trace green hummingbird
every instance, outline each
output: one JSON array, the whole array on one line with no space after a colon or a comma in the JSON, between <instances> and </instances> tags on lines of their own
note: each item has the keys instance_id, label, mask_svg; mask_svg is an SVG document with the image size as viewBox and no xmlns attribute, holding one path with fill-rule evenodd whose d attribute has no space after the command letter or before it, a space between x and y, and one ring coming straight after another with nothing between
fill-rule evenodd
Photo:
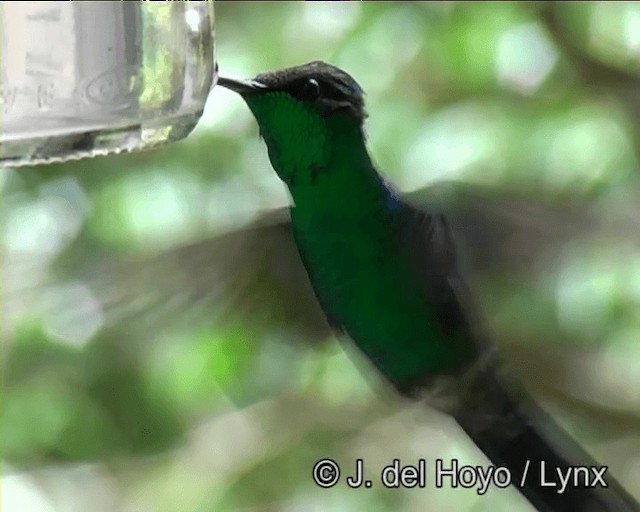
<instances>
[{"instance_id":1,"label":"green hummingbird","mask_svg":"<svg viewBox=\"0 0 640 512\"><path fill-rule=\"evenodd\" d=\"M431 204L404 197L377 171L369 156L363 127L366 116L363 90L349 74L329 64L317 61L304 65L260 74L248 81L220 77L218 84L239 93L255 116L273 168L288 188L292 201L287 220L279 226L281 239L291 237L321 310L333 330L352 342L373 366L401 395L425 402L453 416L469 436L495 465L507 467L518 490L539 510L574 510L611 511L640 510L637 503L613 478L597 466L581 448L536 405L507 369L478 313L461 272L458 247L445 214L435 201ZM552 474L572 475L576 467L588 467L583 485L569 486L562 494L545 480Z\"/></svg>"}]
</instances>

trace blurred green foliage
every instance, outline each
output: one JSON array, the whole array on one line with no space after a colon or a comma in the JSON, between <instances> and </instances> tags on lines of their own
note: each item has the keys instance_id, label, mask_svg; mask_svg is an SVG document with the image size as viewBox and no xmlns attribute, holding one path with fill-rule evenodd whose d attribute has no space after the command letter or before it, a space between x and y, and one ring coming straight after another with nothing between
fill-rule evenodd
<instances>
[{"instance_id":1,"label":"blurred green foliage","mask_svg":"<svg viewBox=\"0 0 640 512\"><path fill-rule=\"evenodd\" d=\"M49 263L68 257L69 265L101 265L105 256L149 255L240 226L269 208L287 204L287 194L271 170L253 119L238 97L215 88L199 126L189 138L161 150L2 172L3 328L3 397L1 413L4 469L3 498L6 512L92 510L96 511L351 510L527 510L527 505L515 492L494 490L482 497L462 489L371 490L319 489L310 478L314 461L330 456L351 470L357 456L376 469L398 457L404 460L462 457L480 463L482 458L446 417L389 399L367 380L333 340L314 349L277 331L241 324L218 326L198 323L172 301L147 316L113 322L82 280L58 283ZM347 69L365 88L370 116L367 127L371 152L380 169L404 190L444 179L458 179L526 193L529 197L586 197L604 213L628 208L640 178L640 3L409 3L216 2L217 56L223 74L248 77L265 70L321 59ZM575 260L550 284L515 292L512 280L495 278L495 297L509 296L493 320L515 338L514 362L544 368L552 385L538 387L552 409L640 498L640 253L613 246L576 248ZM545 355L527 343L539 335L553 342L570 338L569 348ZM598 374L607 389L584 386L591 374ZM602 349L595 354L580 351L589 341Z\"/></svg>"}]
</instances>

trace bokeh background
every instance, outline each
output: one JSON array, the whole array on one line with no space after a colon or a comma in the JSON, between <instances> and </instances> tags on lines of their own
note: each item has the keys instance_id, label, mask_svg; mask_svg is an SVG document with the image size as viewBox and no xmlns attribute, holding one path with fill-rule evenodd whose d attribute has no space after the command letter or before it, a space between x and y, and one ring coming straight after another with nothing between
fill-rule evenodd
<instances>
[{"instance_id":1,"label":"bokeh background","mask_svg":"<svg viewBox=\"0 0 640 512\"><path fill-rule=\"evenodd\" d=\"M488 463L450 418L395 398L355 355L330 338L313 344L279 316L234 314L224 297L191 299L189 291L203 281L215 256L194 258L180 248L240 228L267 210L287 204L288 196L272 171L254 122L240 98L216 87L199 126L187 140L150 152L2 172L2 504L5 512L125 512L428 510L448 511L531 510L515 490L490 490L484 497L463 489L349 489L341 484L329 490L314 486L310 472L316 460L330 456L350 472L356 458L363 458L370 479L395 458L414 465L418 459L457 458L475 464ZM610 236L568 240L555 265L527 281L495 271L484 279L478 298L507 355L541 403L640 500L640 246L631 226L640 216L635 198L640 187L640 3L380 3L216 2L218 61L223 74L243 77L320 58L350 71L367 92L369 146L375 162L403 191L451 179L489 186L532 202L588 204L597 217L612 216ZM262 303L279 299L268 289L254 292Z\"/></svg>"}]
</instances>

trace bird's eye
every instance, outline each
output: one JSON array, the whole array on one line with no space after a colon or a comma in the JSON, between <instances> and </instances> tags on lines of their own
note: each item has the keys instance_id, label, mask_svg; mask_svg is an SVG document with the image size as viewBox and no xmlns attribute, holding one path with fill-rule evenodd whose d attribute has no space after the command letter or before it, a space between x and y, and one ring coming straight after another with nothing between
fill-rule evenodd
<instances>
[{"instance_id":1,"label":"bird's eye","mask_svg":"<svg viewBox=\"0 0 640 512\"><path fill-rule=\"evenodd\" d=\"M317 99L320 95L320 85L316 79L310 78L304 83L303 88L303 97L308 100L313 100Z\"/></svg>"}]
</instances>

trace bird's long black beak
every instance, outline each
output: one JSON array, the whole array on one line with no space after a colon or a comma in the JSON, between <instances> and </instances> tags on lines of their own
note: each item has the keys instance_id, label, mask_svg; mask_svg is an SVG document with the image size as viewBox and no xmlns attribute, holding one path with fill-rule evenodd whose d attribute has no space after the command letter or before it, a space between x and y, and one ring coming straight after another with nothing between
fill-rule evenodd
<instances>
[{"instance_id":1,"label":"bird's long black beak","mask_svg":"<svg viewBox=\"0 0 640 512\"><path fill-rule=\"evenodd\" d=\"M266 90L267 86L254 80L240 80L228 78L220 76L217 81L217 84L240 94L240 95L244 95L262 92Z\"/></svg>"}]
</instances>

